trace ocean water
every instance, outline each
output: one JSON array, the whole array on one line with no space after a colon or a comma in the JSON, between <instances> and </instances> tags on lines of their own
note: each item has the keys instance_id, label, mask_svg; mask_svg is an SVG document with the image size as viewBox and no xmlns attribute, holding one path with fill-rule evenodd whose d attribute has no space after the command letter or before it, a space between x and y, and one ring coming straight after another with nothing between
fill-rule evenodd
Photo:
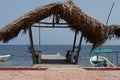
<instances>
[{"instance_id":1,"label":"ocean water","mask_svg":"<svg viewBox=\"0 0 120 80\"><path fill-rule=\"evenodd\" d=\"M28 46L26 45L0 45L0 55L9 54L12 56L7 60L9 61L4 62L0 62L0 66L31 66L32 64L32 58L30 53L28 52L27 51ZM42 45L41 48L42 53L45 54L55 54L59 53L64 56L66 55L67 51L68 50L72 50L72 46L70 45ZM90 53L91 47L90 45L83 45L81 49L79 57L78 64L82 66L87 67L91 66L89 61L90 57L94 55L95 54L92 54ZM104 54L99 54L99 55L107 57L114 65L118 65L120 64L120 54L118 54L118 64L117 63L116 57L116 53L106 53ZM101 48L103 49L111 49L115 51L119 51L120 53L120 46L116 45L106 45ZM35 46L35 50L37 50L37 46Z\"/></svg>"}]
</instances>

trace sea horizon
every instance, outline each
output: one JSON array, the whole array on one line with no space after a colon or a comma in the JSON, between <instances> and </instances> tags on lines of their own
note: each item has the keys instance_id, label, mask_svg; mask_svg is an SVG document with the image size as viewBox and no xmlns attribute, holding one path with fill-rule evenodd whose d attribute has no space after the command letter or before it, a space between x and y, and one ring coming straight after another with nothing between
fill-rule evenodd
<instances>
[{"instance_id":1,"label":"sea horizon","mask_svg":"<svg viewBox=\"0 0 120 80\"><path fill-rule=\"evenodd\" d=\"M32 58L30 53L28 51L27 53L28 45L0 45L0 55L5 54L10 54L11 56L8 61L4 63L2 62L0 62L0 66L30 66L34 63L32 63ZM72 45L41 45L41 50L43 54L55 54L60 53L62 56L66 56L67 50L72 50ZM88 45L82 45L82 48L81 48L79 57L78 64L79 65L86 67L90 67L91 66L89 61L90 57L94 55L95 54L91 54L90 51L92 47L90 44L90 46ZM100 49L111 49L115 51L119 51L120 53L120 46L118 45L105 45ZM106 57L111 60L111 62L115 64L116 66L116 54L112 53L110 54L101 54L101 55ZM35 50L38 50L38 46L36 44L35 46ZM120 54L119 57L120 59ZM119 63L120 65L120 62Z\"/></svg>"}]
</instances>

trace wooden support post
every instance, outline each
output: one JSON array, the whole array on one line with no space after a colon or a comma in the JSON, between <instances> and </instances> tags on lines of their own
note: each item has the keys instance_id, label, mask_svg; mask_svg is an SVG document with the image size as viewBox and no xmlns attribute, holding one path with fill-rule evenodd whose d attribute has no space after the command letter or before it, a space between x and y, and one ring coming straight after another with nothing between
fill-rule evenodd
<instances>
[{"instance_id":1,"label":"wooden support post","mask_svg":"<svg viewBox=\"0 0 120 80\"><path fill-rule=\"evenodd\" d=\"M72 52L76 51L75 50L75 46L77 37L77 31L75 31L74 41L73 46Z\"/></svg>"},{"instance_id":2,"label":"wooden support post","mask_svg":"<svg viewBox=\"0 0 120 80\"><path fill-rule=\"evenodd\" d=\"M29 27L29 33L30 45L32 53L33 64L37 63L36 62L36 59L35 54L33 41L32 32L31 27Z\"/></svg>"},{"instance_id":3,"label":"wooden support post","mask_svg":"<svg viewBox=\"0 0 120 80\"><path fill-rule=\"evenodd\" d=\"M55 15L53 13L53 27L55 27Z\"/></svg>"},{"instance_id":4,"label":"wooden support post","mask_svg":"<svg viewBox=\"0 0 120 80\"><path fill-rule=\"evenodd\" d=\"M76 56L76 59L75 64L79 63L78 62L79 55L81 47L82 40L83 36L81 32L81 35L79 44Z\"/></svg>"}]
</instances>

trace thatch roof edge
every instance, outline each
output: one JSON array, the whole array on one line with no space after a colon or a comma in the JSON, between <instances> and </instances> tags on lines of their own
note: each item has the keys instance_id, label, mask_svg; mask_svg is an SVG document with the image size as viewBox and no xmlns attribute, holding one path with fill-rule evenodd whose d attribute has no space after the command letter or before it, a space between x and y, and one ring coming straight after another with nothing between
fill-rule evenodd
<instances>
[{"instance_id":1,"label":"thatch roof edge","mask_svg":"<svg viewBox=\"0 0 120 80\"><path fill-rule=\"evenodd\" d=\"M33 10L22 16L16 20L11 23L7 25L3 28L0 31L0 41L7 42L11 39L17 37L17 35L21 32L19 31L24 31L25 33L30 26L31 28L31 25L48 17L52 15L54 15L56 18L56 22L60 23L59 22L59 20L62 19L66 21L72 30L74 30L82 33L86 40L86 42L89 42L94 44L94 48L96 46L98 46L102 44L106 41L109 36L108 34L110 30L106 29L108 28L105 28L109 26L106 26L95 19L89 16L83 12L82 11L82 10L73 3L72 2L62 3L58 2L60 3L53 3L40 7L37 8ZM120 35L118 27L116 29L110 28L114 30L112 31L116 31L113 34L117 35L119 37ZM73 25L71 24L75 24L74 23L79 25L75 26L77 25Z\"/></svg>"}]
</instances>

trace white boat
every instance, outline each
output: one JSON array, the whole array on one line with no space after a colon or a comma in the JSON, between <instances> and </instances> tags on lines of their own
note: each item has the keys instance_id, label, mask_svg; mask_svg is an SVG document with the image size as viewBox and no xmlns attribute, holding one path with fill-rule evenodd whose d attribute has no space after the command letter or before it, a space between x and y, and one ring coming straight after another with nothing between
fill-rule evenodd
<instances>
[{"instance_id":1,"label":"white boat","mask_svg":"<svg viewBox=\"0 0 120 80\"><path fill-rule=\"evenodd\" d=\"M97 56L93 56L90 58L90 62L91 66L96 67L108 67L106 66L111 67L117 67L115 65L110 62L111 61L106 58L107 57L99 56L95 55Z\"/></svg>"},{"instance_id":2,"label":"white boat","mask_svg":"<svg viewBox=\"0 0 120 80\"><path fill-rule=\"evenodd\" d=\"M8 59L11 55L9 54L7 55L0 55L0 61L7 61Z\"/></svg>"}]
</instances>

